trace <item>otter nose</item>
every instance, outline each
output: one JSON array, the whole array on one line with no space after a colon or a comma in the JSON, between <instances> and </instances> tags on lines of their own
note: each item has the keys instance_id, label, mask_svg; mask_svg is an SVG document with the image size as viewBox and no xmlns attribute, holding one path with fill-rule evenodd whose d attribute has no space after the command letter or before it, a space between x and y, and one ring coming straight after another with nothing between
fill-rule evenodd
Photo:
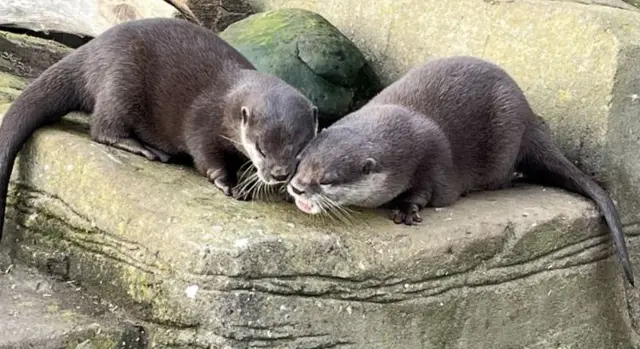
<instances>
[{"instance_id":1,"label":"otter nose","mask_svg":"<svg viewBox=\"0 0 640 349\"><path fill-rule=\"evenodd\" d=\"M289 176L289 172L287 168L278 166L279 167L274 167L271 171L271 175L274 180L281 182L283 182L287 180Z\"/></svg>"}]
</instances>

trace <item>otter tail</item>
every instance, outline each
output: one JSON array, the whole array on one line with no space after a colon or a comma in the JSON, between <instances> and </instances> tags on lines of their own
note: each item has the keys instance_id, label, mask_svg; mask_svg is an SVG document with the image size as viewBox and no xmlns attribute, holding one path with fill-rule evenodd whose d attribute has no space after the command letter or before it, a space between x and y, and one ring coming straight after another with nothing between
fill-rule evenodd
<instances>
[{"instance_id":1,"label":"otter tail","mask_svg":"<svg viewBox=\"0 0 640 349\"><path fill-rule=\"evenodd\" d=\"M634 287L634 278L631 264L629 258L620 220L613 202L607 192L585 173L580 170L566 158L553 142L549 133L544 129L544 125L540 121L528 130L524 137L519 160L516 169L536 181L566 189L592 199L598 206L606 221L610 230L612 240L617 252L617 257L630 284Z\"/></svg>"},{"instance_id":2,"label":"otter tail","mask_svg":"<svg viewBox=\"0 0 640 349\"><path fill-rule=\"evenodd\" d=\"M25 89L11 105L5 114L0 126L0 240L2 238L9 181L13 168L15 159L19 151L35 130L42 126L58 121L69 112L77 110L86 111L83 91L84 87L79 71L79 65L73 64L76 56L74 52L53 65L32 82Z\"/></svg>"}]
</instances>

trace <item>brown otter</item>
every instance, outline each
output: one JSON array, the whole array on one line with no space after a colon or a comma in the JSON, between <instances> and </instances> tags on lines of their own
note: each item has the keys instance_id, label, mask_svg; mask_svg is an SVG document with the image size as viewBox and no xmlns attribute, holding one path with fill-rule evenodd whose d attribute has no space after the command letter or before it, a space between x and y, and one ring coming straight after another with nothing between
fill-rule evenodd
<instances>
[{"instance_id":1,"label":"brown otter","mask_svg":"<svg viewBox=\"0 0 640 349\"><path fill-rule=\"evenodd\" d=\"M615 206L607 193L593 180L570 162L554 144L541 118L535 115L518 85L502 68L474 57L448 57L434 60L412 69L403 77L390 85L359 110L346 116L318 134L300 155L297 171L287 187L300 210L313 214L328 210L330 206L393 207L390 218L397 223L411 224L422 220L418 212L425 206L439 207L450 205L468 191L499 189L511 185L514 172L519 172L530 178L575 192L592 199L599 207L611 231L618 258L630 283L635 284L620 221Z\"/></svg>"},{"instance_id":2,"label":"brown otter","mask_svg":"<svg viewBox=\"0 0 640 349\"><path fill-rule=\"evenodd\" d=\"M294 172L297 155L317 132L317 108L296 89L275 76L257 72L249 61L213 32L184 20L155 18L127 22L111 28L71 53L45 71L24 90L7 111L0 128L0 222L4 222L7 188L16 155L33 132L43 125L55 122L71 111L90 112L90 131L92 140L144 156L151 160L168 161L170 156L186 154L192 158L196 168L227 195L242 196L237 190L237 171L247 158L255 165L258 177L266 184L285 183Z\"/></svg>"}]
</instances>

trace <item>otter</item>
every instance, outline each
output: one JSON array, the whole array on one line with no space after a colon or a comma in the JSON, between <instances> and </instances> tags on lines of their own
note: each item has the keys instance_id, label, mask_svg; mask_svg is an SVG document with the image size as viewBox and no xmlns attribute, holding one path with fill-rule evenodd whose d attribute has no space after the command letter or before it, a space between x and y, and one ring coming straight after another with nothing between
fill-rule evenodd
<instances>
[{"instance_id":1,"label":"otter","mask_svg":"<svg viewBox=\"0 0 640 349\"><path fill-rule=\"evenodd\" d=\"M435 59L415 68L383 90L360 109L347 115L319 133L298 156L299 163L295 174L286 188L301 211L311 214L327 211L333 207L354 206L391 208L390 217L395 223L410 225L423 220L419 213L425 206L440 207L451 205L460 197L471 191L501 189L512 185L516 172L536 182L560 187L592 199L598 206L608 224L619 261L630 284L635 285L620 220L613 202L605 190L568 160L554 143L544 121L533 112L521 89L503 69L490 62L474 57L459 56Z\"/></svg>"},{"instance_id":2,"label":"otter","mask_svg":"<svg viewBox=\"0 0 640 349\"><path fill-rule=\"evenodd\" d=\"M210 30L181 19L155 18L131 21L112 27L51 66L26 87L6 112L0 128L0 222L4 223L8 184L17 153L36 129L59 120L72 111L89 113L90 136L93 141L143 156L153 161L168 162L172 156L190 157L199 173L205 176L226 195L245 200L245 195L238 190L238 170L248 160L255 166L258 179L268 185L286 183L295 170L296 156L317 133L318 109L298 90L277 77L256 71L253 65L229 44Z\"/></svg>"}]
</instances>

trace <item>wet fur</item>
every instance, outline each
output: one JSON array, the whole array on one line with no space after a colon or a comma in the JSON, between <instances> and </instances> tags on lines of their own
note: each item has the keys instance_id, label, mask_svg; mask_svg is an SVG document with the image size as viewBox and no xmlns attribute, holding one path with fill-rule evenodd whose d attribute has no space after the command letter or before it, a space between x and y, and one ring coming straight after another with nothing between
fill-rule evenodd
<instances>
[{"instance_id":1,"label":"wet fur","mask_svg":"<svg viewBox=\"0 0 640 349\"><path fill-rule=\"evenodd\" d=\"M163 19L157 18L132 21L113 27L54 64L29 85L13 103L5 115L0 130L0 222L4 222L7 188L16 155L36 128L58 121L69 112L78 111L89 113L91 139L144 156L152 160L168 161L171 156L188 154L192 158L196 168L226 194L237 196L232 189L237 183L237 171L248 158L257 161L261 178L271 181L271 172L294 173L295 157L317 131L317 108L297 90L276 77L257 72L248 60L210 30L179 19ZM267 159L251 157L245 149L258 142L262 145Z\"/></svg>"},{"instance_id":2,"label":"wet fur","mask_svg":"<svg viewBox=\"0 0 640 349\"><path fill-rule=\"evenodd\" d=\"M451 57L434 60L411 70L403 77L385 89L359 110L348 115L320 133L302 153L298 169L288 187L289 193L294 196L299 207L313 214L322 211L322 202L330 201L334 204L368 207L392 206L391 218L397 223L411 224L422 219L418 212L425 206L437 207L450 205L470 191L500 189L510 186L517 171L529 178L578 193L595 201L605 218L627 279L633 286L634 280L620 221L615 206L606 192L591 178L572 164L554 144L542 120L534 114L520 88L504 70L491 63L473 57ZM362 171L367 158L375 162L374 171Z\"/></svg>"}]
</instances>

